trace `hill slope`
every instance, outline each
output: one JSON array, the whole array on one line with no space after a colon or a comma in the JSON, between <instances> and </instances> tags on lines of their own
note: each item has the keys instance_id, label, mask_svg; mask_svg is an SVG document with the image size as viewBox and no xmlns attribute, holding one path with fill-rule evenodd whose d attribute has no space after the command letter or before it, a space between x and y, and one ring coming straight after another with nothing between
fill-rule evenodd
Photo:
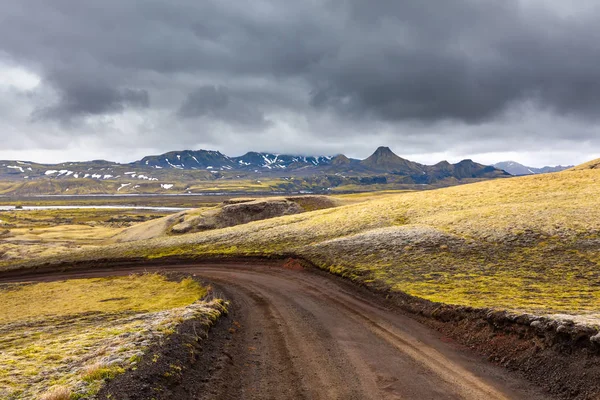
<instances>
[{"instance_id":1,"label":"hill slope","mask_svg":"<svg viewBox=\"0 0 600 400\"><path fill-rule=\"evenodd\" d=\"M600 159L596 159L574 167L573 166L572 170L583 170L596 169L600 169Z\"/></svg>"}]
</instances>

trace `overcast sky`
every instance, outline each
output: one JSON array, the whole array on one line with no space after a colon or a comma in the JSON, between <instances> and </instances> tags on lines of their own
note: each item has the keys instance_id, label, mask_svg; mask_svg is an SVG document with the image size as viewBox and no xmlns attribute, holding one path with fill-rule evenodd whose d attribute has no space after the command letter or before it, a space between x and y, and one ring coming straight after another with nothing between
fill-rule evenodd
<instances>
[{"instance_id":1,"label":"overcast sky","mask_svg":"<svg viewBox=\"0 0 600 400\"><path fill-rule=\"evenodd\" d=\"M123 162L171 150L211 148L235 156L250 150L302 154L343 154L364 159L379 145L386 145L403 157L426 163L467 158L486 163L513 159L533 166L578 163L600 156L600 3L596 0L454 0L450 1L396 0L254 0L250 2L219 0L114 0L92 1L62 0L3 0L0 13L0 158L52 162L103 158Z\"/></svg>"}]
</instances>

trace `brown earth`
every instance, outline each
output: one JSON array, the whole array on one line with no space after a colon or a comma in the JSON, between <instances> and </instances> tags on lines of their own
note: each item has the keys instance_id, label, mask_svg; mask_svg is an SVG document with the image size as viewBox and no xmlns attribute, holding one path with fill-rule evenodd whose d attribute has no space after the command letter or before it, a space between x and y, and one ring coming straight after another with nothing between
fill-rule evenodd
<instances>
[{"instance_id":1,"label":"brown earth","mask_svg":"<svg viewBox=\"0 0 600 400\"><path fill-rule=\"evenodd\" d=\"M282 268L280 263L249 263L190 265L143 265L47 274L19 280L45 280L126 274L137 271L162 269L196 274L199 278L210 282L232 302L230 315L211 333L211 340L196 345L189 342L191 326L184 326L168 345L156 350L159 364L146 360L137 371L128 372L105 389L103 395L118 399L167 398L192 399L517 399L545 399L552 398L519 376L489 362L444 334L429 328L400 311L392 303L339 279L307 269L298 268L297 262L288 262L288 268ZM508 338L504 344L508 353L519 342L516 338ZM172 379L165 379L168 368L177 370ZM594 398L592 393L582 391L577 398ZM195 350L193 358L189 350L192 346Z\"/></svg>"}]
</instances>

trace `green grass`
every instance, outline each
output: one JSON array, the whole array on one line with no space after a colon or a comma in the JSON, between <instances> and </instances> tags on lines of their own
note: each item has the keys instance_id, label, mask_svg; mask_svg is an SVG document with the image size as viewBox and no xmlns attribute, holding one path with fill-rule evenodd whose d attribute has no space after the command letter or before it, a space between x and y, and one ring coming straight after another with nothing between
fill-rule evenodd
<instances>
[{"instance_id":1,"label":"green grass","mask_svg":"<svg viewBox=\"0 0 600 400\"><path fill-rule=\"evenodd\" d=\"M114 278L83 279L22 285L14 284L0 286L0 363L0 399L37 399L45 395L50 399L54 395L68 393L71 398L87 397L98 391L105 380L123 372L139 359L147 347L164 336L174 332L174 328L192 313L193 317L213 320L223 311L224 303L218 299L208 302L201 301L207 293L205 288L190 278L175 282L155 273Z\"/></svg>"}]
</instances>

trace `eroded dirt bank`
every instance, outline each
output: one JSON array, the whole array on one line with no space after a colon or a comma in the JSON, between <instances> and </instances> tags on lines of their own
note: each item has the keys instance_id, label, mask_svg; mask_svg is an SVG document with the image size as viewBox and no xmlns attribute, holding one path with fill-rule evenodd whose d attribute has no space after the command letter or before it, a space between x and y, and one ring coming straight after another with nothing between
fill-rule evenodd
<instances>
[{"instance_id":1,"label":"eroded dirt bank","mask_svg":"<svg viewBox=\"0 0 600 400\"><path fill-rule=\"evenodd\" d=\"M551 397L519 376L489 362L451 339L459 330L450 329L444 334L426 327L398 310L393 304L343 281L318 272L302 270L298 263L287 263L286 269L277 263L249 263L121 267L40 275L30 278L39 280L60 279L68 277L112 275L159 269L192 273L214 284L232 303L228 319L222 321L211 340L201 341L199 345L182 341L179 347L164 347L158 358L164 357L165 365L177 371L187 369L175 381L169 380L153 398L210 399L442 399L546 399ZM141 381L141 368L123 376L119 387L124 390L118 398L139 398L135 391L125 392L127 387ZM151 378L145 383L149 387L171 370L152 370L152 359L146 360ZM190 368L177 364L188 357L179 349L195 347L197 358L189 361ZM517 342L509 340L507 346Z\"/></svg>"}]
</instances>

